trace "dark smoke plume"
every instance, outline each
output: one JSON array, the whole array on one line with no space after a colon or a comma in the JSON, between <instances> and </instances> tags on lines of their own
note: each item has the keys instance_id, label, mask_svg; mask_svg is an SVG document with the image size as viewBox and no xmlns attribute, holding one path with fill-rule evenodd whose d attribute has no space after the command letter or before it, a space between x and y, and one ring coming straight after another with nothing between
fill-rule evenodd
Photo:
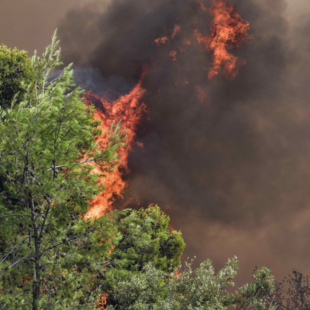
<instances>
[{"instance_id":1,"label":"dark smoke plume","mask_svg":"<svg viewBox=\"0 0 310 310\"><path fill-rule=\"evenodd\" d=\"M204 36L210 33L211 15L201 9L198 2L187 0L114 0L104 12L85 9L70 11L59 28L59 33L66 62L73 61L79 70L96 71L102 81L95 91L111 88L120 93L126 93L135 85L144 69L146 73L142 85L147 91L145 102L150 108L150 120L146 133L140 134L139 141L144 143L144 151L138 149L130 155L131 180L123 201L130 197L137 198L143 207L150 203L158 203L171 215L174 228L182 230L187 246L185 257L196 255L200 261L210 258L220 267L229 256L238 255L241 266L241 275L248 274L255 265L268 265L279 278L289 273L292 267L306 273L310 272L309 259L310 211L309 204L310 182L310 113L309 104L310 92L308 71L310 42L309 35L310 23L306 20L296 26L291 25L285 16L286 0L235 0L230 2L235 4L243 19L250 23L252 39L231 53L246 61L246 65L240 67L236 79L227 79L222 73L208 82L208 72L212 64L212 54L202 49L193 36L193 24ZM153 41L164 36L170 38L164 45ZM175 25L180 25L181 31L171 38ZM192 45L185 45L184 36L191 39ZM211 2L205 1L204 5L209 9Z\"/></svg>"}]
</instances>

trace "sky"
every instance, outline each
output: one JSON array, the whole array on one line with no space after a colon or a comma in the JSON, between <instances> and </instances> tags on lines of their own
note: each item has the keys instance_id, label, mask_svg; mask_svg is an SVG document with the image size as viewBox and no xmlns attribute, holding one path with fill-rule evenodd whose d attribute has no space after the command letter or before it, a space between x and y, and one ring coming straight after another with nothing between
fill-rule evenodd
<instances>
[{"instance_id":1,"label":"sky","mask_svg":"<svg viewBox=\"0 0 310 310\"><path fill-rule=\"evenodd\" d=\"M9 46L29 50L31 55L35 48L41 53L50 42L53 31L58 28L65 63L74 61L76 68L85 69L85 79L92 80L91 86L99 91L108 86L125 93L136 83L141 71L140 63L154 55L159 66L147 72L142 85L147 91L145 102L151 109L148 129L137 137L145 146L144 152L136 150L130 155L131 177L125 197L136 197L144 205L157 202L170 216L175 229L181 229L187 246L184 257L197 255L197 263L210 258L217 268L223 266L227 258L237 255L240 262L240 282L249 280L255 266L269 266L279 281L294 269L310 275L309 247L310 223L310 112L309 103L310 93L308 68L310 63L309 13L310 4L309 0L232 0L243 18L250 23L252 39L232 53L246 61L233 81L221 74L208 82L204 70L210 63L211 56L193 48L188 52L184 62L172 62L166 56L165 47L156 48L145 44L147 39L152 40L161 35L163 26L171 27L178 22L186 32L198 13L188 0L173 1L129 0L94 1L84 0L0 0L0 42ZM187 90L173 86L184 74L191 84ZM198 85L207 91L207 98L203 103L198 99L194 88ZM199 14L199 26L208 31L210 18ZM172 44L181 44L177 37ZM100 74L99 82L93 81ZM156 95L160 87L161 97ZM211 1L205 1L207 7Z\"/></svg>"}]
</instances>

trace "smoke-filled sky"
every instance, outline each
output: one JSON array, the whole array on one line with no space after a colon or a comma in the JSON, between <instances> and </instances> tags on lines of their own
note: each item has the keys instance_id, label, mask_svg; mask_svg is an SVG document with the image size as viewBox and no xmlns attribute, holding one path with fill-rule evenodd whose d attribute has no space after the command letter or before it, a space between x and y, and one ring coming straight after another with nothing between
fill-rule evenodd
<instances>
[{"instance_id":1,"label":"smoke-filled sky","mask_svg":"<svg viewBox=\"0 0 310 310\"><path fill-rule=\"evenodd\" d=\"M176 23L181 26L182 34L190 35L194 23L204 35L210 32L211 17L191 0L111 0L107 1L73 0L2 0L0 4L0 41L9 46L42 52L50 40L53 31L57 26L65 62L75 62L79 81L86 87L97 91L114 88L121 93L127 93L139 79L143 65L147 67L142 87L146 89L145 103L150 107L150 118L146 131L138 134L138 140L144 143L144 152L138 147L130 156L131 177L125 197L136 197L144 207L147 203L157 203L170 214L174 228L182 230L187 246L184 257L196 255L199 262L209 257L218 268L230 257L237 255L240 261L240 279L248 280L254 266L268 265L279 280L295 269L310 275L310 103L310 80L309 76L310 58L309 16L310 4L309 0L230 0L235 4L243 19L250 23L251 40L231 52L245 61L235 79L228 79L221 73L208 82L208 70L211 65L211 54L193 44L174 62L168 52L182 46L184 37L179 33L165 44L157 46L153 41L171 30ZM203 89L206 95L203 101L197 95L197 89ZM205 0L206 7L210 7L211 1ZM187 78L188 84L182 84Z\"/></svg>"}]
</instances>

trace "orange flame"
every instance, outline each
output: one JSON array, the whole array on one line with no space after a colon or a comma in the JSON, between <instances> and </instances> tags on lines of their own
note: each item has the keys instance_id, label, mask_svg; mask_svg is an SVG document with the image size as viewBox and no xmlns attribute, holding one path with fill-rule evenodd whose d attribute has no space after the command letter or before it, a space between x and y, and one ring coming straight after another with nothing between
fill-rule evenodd
<instances>
[{"instance_id":1,"label":"orange flame","mask_svg":"<svg viewBox=\"0 0 310 310\"><path fill-rule=\"evenodd\" d=\"M109 101L107 98L98 96L90 91L84 94L85 100L88 105L94 102L101 102L103 109L98 109L95 115L95 119L101 120L103 133L108 130L112 122L122 121L122 128L126 128L126 132L129 137L126 142L125 146L120 149L120 163L114 167L113 172L107 173L102 172L98 166L94 173L107 175L100 180L106 187L105 191L96 197L91 202L91 208L86 216L100 217L108 211L112 209L113 204L117 198L122 198L123 193L128 183L121 177L129 173L128 164L128 155L133 146L136 134L137 128L148 112L147 106L142 101L145 91L141 86L142 78L140 81L129 94L122 96L114 102ZM246 62L236 57L228 52L229 49L236 48L242 43L249 39L250 35L247 32L249 28L249 23L242 19L235 6L223 0L213 0L213 4L209 11L213 16L211 31L211 35L203 36L198 29L194 30L195 37L199 44L204 44L206 51L213 51L213 58L212 67L209 72L208 79L212 78L223 70L227 77L235 78L240 65ZM205 101L208 94L204 87L196 85L196 89L198 98L201 102ZM179 56L187 50L179 47L180 53L173 49L168 53L173 62L177 60L176 56ZM162 36L153 41L158 46L171 42L167 36ZM178 33L182 33L181 26L175 24L170 38L174 38ZM102 135L98 142L104 149L108 142L108 136ZM198 4L201 11L207 11L201 0L193 0ZM184 37L184 44L189 47L193 41ZM185 77L185 85L190 84ZM162 89L158 88L158 94L160 95ZM143 145L138 145L143 148Z\"/></svg>"},{"instance_id":2,"label":"orange flame","mask_svg":"<svg viewBox=\"0 0 310 310\"><path fill-rule=\"evenodd\" d=\"M102 297L101 295L101 299L98 304L99 309L100 309L104 310L107 303L107 299L109 295L108 296L107 292L103 292Z\"/></svg>"},{"instance_id":3,"label":"orange flame","mask_svg":"<svg viewBox=\"0 0 310 310\"><path fill-rule=\"evenodd\" d=\"M205 89L198 85L195 86L198 96L198 98L202 104L204 102L207 96L207 91Z\"/></svg>"},{"instance_id":4,"label":"orange flame","mask_svg":"<svg viewBox=\"0 0 310 310\"><path fill-rule=\"evenodd\" d=\"M166 36L162 36L164 37L160 37L154 40L154 41L158 47L159 46L162 44L164 44L168 41L169 41L168 37Z\"/></svg>"},{"instance_id":5,"label":"orange flame","mask_svg":"<svg viewBox=\"0 0 310 310\"><path fill-rule=\"evenodd\" d=\"M177 231L173 226L171 223L169 223L168 228L170 231L171 232L176 232Z\"/></svg>"},{"instance_id":6,"label":"orange flame","mask_svg":"<svg viewBox=\"0 0 310 310\"><path fill-rule=\"evenodd\" d=\"M173 51L170 51L169 56L172 57L173 62L174 61L178 60L176 58L177 52L175 50L171 50Z\"/></svg>"},{"instance_id":7,"label":"orange flame","mask_svg":"<svg viewBox=\"0 0 310 310\"><path fill-rule=\"evenodd\" d=\"M101 97L89 91L83 95L87 105L94 103L99 101L102 105L104 112L98 109L97 110L94 118L102 122L102 128L103 133L98 142L102 148L106 148L108 141L108 137L105 133L110 127L113 122L117 122L121 120L121 127L126 129L126 133L128 137L126 141L126 145L120 149L120 156L119 163L114 168L112 172L102 172L98 165L93 173L102 174L106 175L99 180L105 185L105 190L91 201L91 207L85 216L88 217L100 217L108 211L112 209L112 206L116 199L122 197L123 192L127 185L127 181L122 180L122 176L129 173L128 164L128 155L132 148L136 134L137 128L144 117L148 114L148 110L142 99L146 91L141 86L142 78L139 83L135 86L129 94L119 97L116 101L112 102L105 97Z\"/></svg>"},{"instance_id":8,"label":"orange flame","mask_svg":"<svg viewBox=\"0 0 310 310\"><path fill-rule=\"evenodd\" d=\"M177 33L181 32L181 26L180 26L176 24L175 25L173 32L171 36L171 38L174 38L175 37Z\"/></svg>"},{"instance_id":9,"label":"orange flame","mask_svg":"<svg viewBox=\"0 0 310 310\"><path fill-rule=\"evenodd\" d=\"M237 48L242 43L251 38L251 37L247 32L249 29L249 23L241 18L241 16L234 5L230 5L228 2L221 0L213 0L213 5L210 10L210 11L213 16L211 31L211 36L203 37L197 29L195 31L197 42L205 44L207 50L213 51L213 66L209 72L208 79L210 79L219 73L222 67L227 77L234 78L237 74L239 66L246 63L245 61L238 58L228 52L228 49Z\"/></svg>"}]
</instances>

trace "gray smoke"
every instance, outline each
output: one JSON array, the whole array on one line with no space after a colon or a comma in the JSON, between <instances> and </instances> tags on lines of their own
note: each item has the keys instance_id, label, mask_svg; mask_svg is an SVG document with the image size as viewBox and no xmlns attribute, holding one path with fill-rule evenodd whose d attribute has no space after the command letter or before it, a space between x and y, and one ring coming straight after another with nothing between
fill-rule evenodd
<instances>
[{"instance_id":1,"label":"gray smoke","mask_svg":"<svg viewBox=\"0 0 310 310\"><path fill-rule=\"evenodd\" d=\"M150 120L146 133L140 134L137 139L145 144L145 152L137 148L130 156L130 184L125 194L125 200L129 197L137 198L143 207L150 203L157 203L171 215L173 226L182 231L187 245L185 257L196 255L199 262L210 257L218 268L232 255L239 256L241 278L246 280L255 265L268 265L280 279L294 268L310 274L308 237L310 233L310 209L308 205L310 186L310 142L309 74L310 24L305 15L300 15L296 5L303 5L303 12L310 10L302 0L290 3L284 0L232 0L244 20L250 21L252 40L232 53L246 60L246 65L241 67L238 75L233 81L222 74L207 82L207 76L211 63L211 54L202 50L198 44L192 44L185 53L178 53L174 62L168 52L184 47L183 35L191 36L194 22L203 34L208 34L211 17L190 0L114 0L105 11L95 11L86 8L70 11L59 28L59 33L66 62L73 61L82 73L91 68L97 73L96 82L85 83L84 73L78 76L85 85L95 85L95 91L112 87L120 94L125 93L137 82L145 65L147 69L142 85L147 91L144 101L151 109ZM182 34L178 34L165 45L158 46L152 42L162 35L170 35L175 24L182 26ZM197 85L208 92L206 99L202 103L197 96ZM189 86L181 84L186 77ZM204 4L209 7L210 1Z\"/></svg>"}]
</instances>

